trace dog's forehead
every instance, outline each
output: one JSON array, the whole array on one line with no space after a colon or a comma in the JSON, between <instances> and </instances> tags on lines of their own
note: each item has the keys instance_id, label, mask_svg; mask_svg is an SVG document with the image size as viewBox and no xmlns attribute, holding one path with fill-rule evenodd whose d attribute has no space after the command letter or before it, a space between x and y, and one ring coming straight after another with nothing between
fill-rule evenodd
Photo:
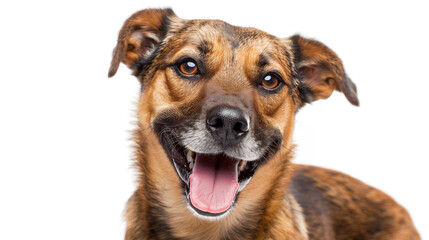
<instances>
[{"instance_id":1,"label":"dog's forehead","mask_svg":"<svg viewBox=\"0 0 429 240\"><path fill-rule=\"evenodd\" d=\"M267 40L275 40L275 37L265 32L255 28L243 27L235 26L223 21L219 20L182 20L173 22L172 24L170 33L191 40L199 40L203 42L217 41L219 38L228 42L231 49L235 49L240 46L245 46L254 41Z\"/></svg>"},{"instance_id":2,"label":"dog's forehead","mask_svg":"<svg viewBox=\"0 0 429 240\"><path fill-rule=\"evenodd\" d=\"M285 75L289 77L292 61L291 57L292 53L287 44L287 40L278 38L263 31L255 28L234 26L223 21L219 20L182 20L171 24L171 29L167 38L176 44L169 44L175 48L172 52L179 52L185 48L184 52L188 52L187 47L191 48L201 56L205 56L207 61L213 63L213 65L220 64L231 64L241 64L244 68L245 74L250 78L250 76L256 74L256 68L260 68L270 64L276 69L283 70Z\"/></svg>"}]
</instances>

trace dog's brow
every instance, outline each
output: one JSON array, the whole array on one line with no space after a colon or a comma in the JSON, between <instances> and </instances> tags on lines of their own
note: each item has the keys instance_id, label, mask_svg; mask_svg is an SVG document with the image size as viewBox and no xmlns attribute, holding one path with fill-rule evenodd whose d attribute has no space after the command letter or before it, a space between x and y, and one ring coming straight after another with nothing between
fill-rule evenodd
<instances>
[{"instance_id":1,"label":"dog's brow","mask_svg":"<svg viewBox=\"0 0 429 240\"><path fill-rule=\"evenodd\" d=\"M205 40L201 40L200 44L197 47L201 54L205 56L209 55L212 48L212 44L209 42Z\"/></svg>"},{"instance_id":2,"label":"dog's brow","mask_svg":"<svg viewBox=\"0 0 429 240\"><path fill-rule=\"evenodd\" d=\"M236 49L239 45L238 39L234 39L234 27L226 23L222 22L219 28L219 25L214 25L217 26L214 31L216 32L221 36L226 39L226 40L230 45L231 50L232 50ZM213 48L213 44L209 40L214 38L212 37L208 38L204 36L203 35L201 31L195 30L194 32L195 36L199 39L199 43L197 47L203 55L209 55ZM210 33L213 34L213 32Z\"/></svg>"},{"instance_id":3,"label":"dog's brow","mask_svg":"<svg viewBox=\"0 0 429 240\"><path fill-rule=\"evenodd\" d=\"M258 61L257 62L258 67L261 68L262 68L269 64L269 57L266 53L262 52L259 57Z\"/></svg>"},{"instance_id":4,"label":"dog's brow","mask_svg":"<svg viewBox=\"0 0 429 240\"><path fill-rule=\"evenodd\" d=\"M193 35L198 38L198 41L190 41L189 43L195 47L199 51L202 58L207 58L210 53L212 48L212 44L202 36L201 32L200 32L196 30L194 32L193 30Z\"/></svg>"}]
</instances>

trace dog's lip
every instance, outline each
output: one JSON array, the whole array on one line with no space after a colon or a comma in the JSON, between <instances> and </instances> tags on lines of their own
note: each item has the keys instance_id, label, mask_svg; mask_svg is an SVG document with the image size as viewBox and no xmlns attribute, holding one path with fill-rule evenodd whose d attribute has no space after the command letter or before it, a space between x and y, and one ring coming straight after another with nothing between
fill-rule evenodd
<instances>
[{"instance_id":1,"label":"dog's lip","mask_svg":"<svg viewBox=\"0 0 429 240\"><path fill-rule=\"evenodd\" d=\"M198 154L216 155L221 154L222 154L228 157L242 160L243 161L248 162L257 161L261 159L259 158L254 158L248 159L244 157L238 157L231 155L227 152L223 151L215 151L215 152L207 150L208 151L197 150L193 149L190 147L187 146L183 148L187 149L186 150L194 152Z\"/></svg>"}]
</instances>

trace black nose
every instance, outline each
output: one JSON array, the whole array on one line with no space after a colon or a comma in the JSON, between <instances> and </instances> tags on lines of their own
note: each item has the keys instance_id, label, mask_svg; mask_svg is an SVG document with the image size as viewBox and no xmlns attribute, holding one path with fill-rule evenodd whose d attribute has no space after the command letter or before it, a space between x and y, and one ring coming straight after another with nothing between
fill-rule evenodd
<instances>
[{"instance_id":1,"label":"black nose","mask_svg":"<svg viewBox=\"0 0 429 240\"><path fill-rule=\"evenodd\" d=\"M249 116L242 110L238 108L232 107L225 105L221 105L211 108L207 114L207 119L206 123L207 129L212 133L213 137L225 146L230 144L234 144L240 140L248 133L249 129Z\"/></svg>"}]
</instances>

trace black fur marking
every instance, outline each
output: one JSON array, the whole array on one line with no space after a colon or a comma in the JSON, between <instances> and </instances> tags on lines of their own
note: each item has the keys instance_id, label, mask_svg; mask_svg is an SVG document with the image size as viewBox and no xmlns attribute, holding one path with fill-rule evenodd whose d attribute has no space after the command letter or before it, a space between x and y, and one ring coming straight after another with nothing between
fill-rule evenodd
<instances>
[{"instance_id":1,"label":"black fur marking","mask_svg":"<svg viewBox=\"0 0 429 240\"><path fill-rule=\"evenodd\" d=\"M294 68L292 72L298 80L299 85L298 86L298 90L299 96L303 102L308 103L312 102L314 99L314 95L310 88L302 82L303 76L304 78L304 73L300 73L298 67L302 59L300 45L299 47L298 41L299 35L294 35L291 37L292 41L292 49L294 56L294 63L293 68Z\"/></svg>"},{"instance_id":2,"label":"black fur marking","mask_svg":"<svg viewBox=\"0 0 429 240\"><path fill-rule=\"evenodd\" d=\"M227 39L227 40L230 45L232 51L231 62L234 62L235 58L234 50L239 47L240 43L235 37L236 36L234 26L231 25L227 23L224 23L222 26L222 30Z\"/></svg>"},{"instance_id":3,"label":"black fur marking","mask_svg":"<svg viewBox=\"0 0 429 240\"><path fill-rule=\"evenodd\" d=\"M297 170L289 185L289 189L296 199L302 208L305 216L319 216L318 221L313 221L306 219L306 223L308 230L310 239L332 239L335 234L332 228L328 223L330 222L330 212L325 201L323 197L323 193L316 187L316 181L310 177L306 176L306 170ZM324 233L324 236L313 236L313 232Z\"/></svg>"},{"instance_id":4,"label":"black fur marking","mask_svg":"<svg viewBox=\"0 0 429 240\"><path fill-rule=\"evenodd\" d=\"M202 40L200 44L199 44L197 48L198 48L198 49L201 53L201 54L206 56L211 53L212 48L212 44L206 40Z\"/></svg>"},{"instance_id":5,"label":"black fur marking","mask_svg":"<svg viewBox=\"0 0 429 240\"><path fill-rule=\"evenodd\" d=\"M294 56L294 60L295 66L299 66L298 65L301 60L300 46L298 44L298 38L300 38L300 36L298 35L294 35L291 37L292 41L292 49Z\"/></svg>"},{"instance_id":6,"label":"black fur marking","mask_svg":"<svg viewBox=\"0 0 429 240\"><path fill-rule=\"evenodd\" d=\"M266 55L268 54L262 53L259 57L258 61L257 62L257 66L260 68L262 68L269 64L269 56Z\"/></svg>"},{"instance_id":7,"label":"black fur marking","mask_svg":"<svg viewBox=\"0 0 429 240\"><path fill-rule=\"evenodd\" d=\"M238 46L239 48L240 42L236 39L235 38L235 31L234 26L231 25L227 23L224 23L222 26L222 30L226 37L227 37L227 41L228 41L230 45L232 50L235 50Z\"/></svg>"},{"instance_id":8,"label":"black fur marking","mask_svg":"<svg viewBox=\"0 0 429 240\"><path fill-rule=\"evenodd\" d=\"M151 75L146 75L151 72L150 71L151 68L155 67L158 69L163 69L159 64L155 66L152 64L154 60L159 54L161 48L159 44L152 52L149 56L139 58L134 64L132 68L136 70L132 73L141 81L142 86L142 90L143 90L144 84L145 79L152 79L154 75L155 71L154 73L153 71Z\"/></svg>"},{"instance_id":9,"label":"black fur marking","mask_svg":"<svg viewBox=\"0 0 429 240\"><path fill-rule=\"evenodd\" d=\"M166 11L167 12L163 18L161 27L160 32L161 30L162 39L164 39L168 32L170 27L171 21L169 17L175 15L172 9L171 8L167 8Z\"/></svg>"},{"instance_id":10,"label":"black fur marking","mask_svg":"<svg viewBox=\"0 0 429 240\"><path fill-rule=\"evenodd\" d=\"M315 100L314 99L315 97L313 93L309 87L301 81L302 77L303 74L298 74L299 83L298 90L301 100L306 103L310 103Z\"/></svg>"},{"instance_id":11,"label":"black fur marking","mask_svg":"<svg viewBox=\"0 0 429 240\"><path fill-rule=\"evenodd\" d=\"M167 216L164 209L166 208L161 202L158 198L159 194L155 191L150 189L156 189L152 186L148 186L146 189L146 194L147 202L153 204L148 205L146 216L150 224L148 226L149 239L172 240L183 240L185 239L174 237L172 234L172 230L168 223ZM151 185L153 184L148 184Z\"/></svg>"}]
</instances>

